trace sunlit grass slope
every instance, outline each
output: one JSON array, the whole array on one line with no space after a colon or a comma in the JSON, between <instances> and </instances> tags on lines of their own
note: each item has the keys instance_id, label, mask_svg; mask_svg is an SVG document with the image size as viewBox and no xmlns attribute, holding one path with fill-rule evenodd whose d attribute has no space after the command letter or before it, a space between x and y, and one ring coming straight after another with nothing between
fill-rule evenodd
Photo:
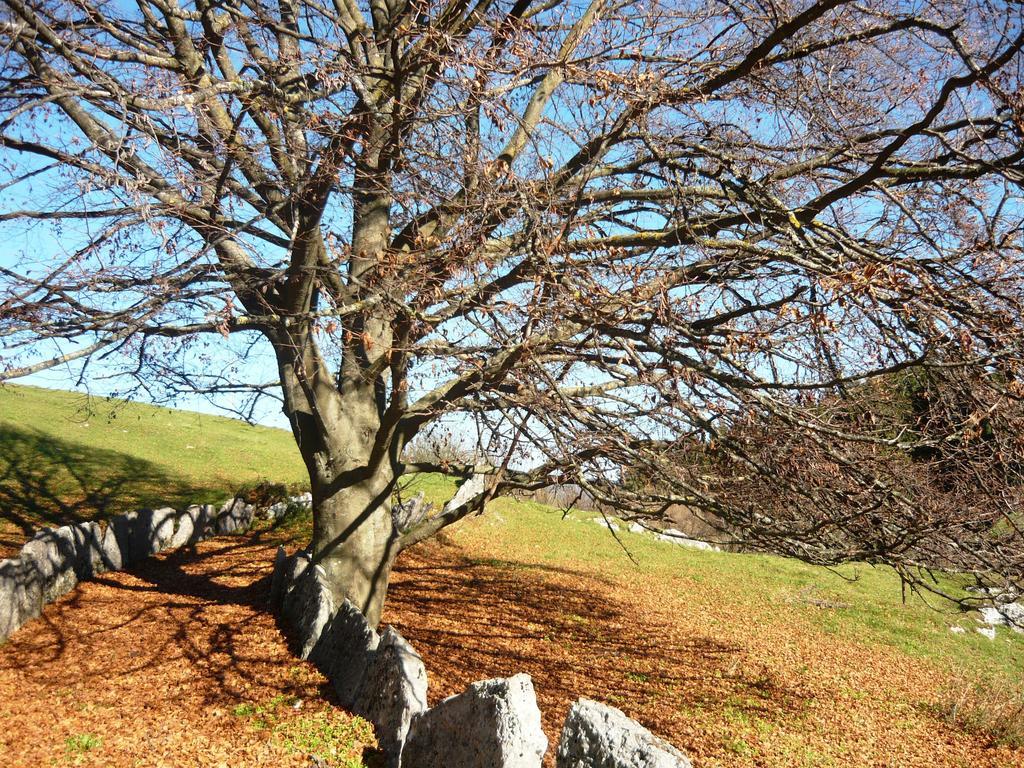
<instances>
[{"instance_id":1,"label":"sunlit grass slope","mask_svg":"<svg viewBox=\"0 0 1024 768\"><path fill-rule=\"evenodd\" d=\"M589 519L595 515L575 512L566 520L559 511L531 502L503 498L492 503L488 515L463 521L449 536L480 563L511 562L524 569L576 568L614 578L632 590L652 583L683 600L694 588L712 591L739 607L756 603L784 606L788 613L829 633L883 645L957 669L1019 681L1024 674L1024 637L1001 627L994 642L974 632L974 618L935 601L930 607L914 596L902 603L899 581L889 570L850 566L835 572L776 557L693 551L657 542L647 536L622 532L618 540ZM291 437L286 431L248 425L232 419L29 387L0 386L0 548L16 547L34 527L76 519L94 518L141 507L218 501L239 487L264 479L281 483L305 483L305 472ZM423 493L440 504L454 493L454 481L441 476L424 475L410 479L402 493ZM292 521L296 541L308 540L308 520ZM965 634L952 633L950 626L963 626Z\"/></svg>"},{"instance_id":2,"label":"sunlit grass slope","mask_svg":"<svg viewBox=\"0 0 1024 768\"><path fill-rule=\"evenodd\" d=\"M493 503L488 515L464 521L451 536L481 560L520 562L523 568L579 567L642 589L644 583L657 584L684 601L694 588L719 592L722 600L739 606L755 604L784 606L786 612L830 634L891 646L912 656L929 659L951 670L1016 684L1024 683L1024 636L1000 627L994 642L974 631L978 624L973 616L947 601L908 594L905 602L898 577L889 569L850 565L831 570L775 556L689 550L655 540L652 536L621 531L615 539L606 528L594 522L595 514L573 512L566 518L561 511L528 501L501 499ZM424 492L425 498L439 503L451 496L455 482L440 475L421 475L409 481L406 493ZM951 627L962 627L965 633L953 632Z\"/></svg>"},{"instance_id":3,"label":"sunlit grass slope","mask_svg":"<svg viewBox=\"0 0 1024 768\"><path fill-rule=\"evenodd\" d=\"M30 387L0 386L0 545L6 548L19 543L34 527L77 519L101 518L130 509L159 505L175 506L218 501L239 487L266 478L281 482L305 482L305 472L291 436L283 430L252 426L233 419Z\"/></svg>"}]
</instances>

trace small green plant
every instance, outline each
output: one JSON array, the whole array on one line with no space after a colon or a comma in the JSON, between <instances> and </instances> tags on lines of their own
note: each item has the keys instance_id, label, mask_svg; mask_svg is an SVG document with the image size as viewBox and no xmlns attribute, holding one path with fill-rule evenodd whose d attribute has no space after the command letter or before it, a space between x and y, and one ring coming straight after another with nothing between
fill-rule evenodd
<instances>
[{"instance_id":1,"label":"small green plant","mask_svg":"<svg viewBox=\"0 0 1024 768\"><path fill-rule=\"evenodd\" d=\"M757 751L743 738L736 737L727 741L724 745L726 749L735 754L742 757L750 757Z\"/></svg>"},{"instance_id":2,"label":"small green plant","mask_svg":"<svg viewBox=\"0 0 1024 768\"><path fill-rule=\"evenodd\" d=\"M65 742L65 749L68 759L77 764L81 761L85 753L99 746L102 741L100 737L92 734L85 733L73 735L67 738Z\"/></svg>"},{"instance_id":3,"label":"small green plant","mask_svg":"<svg viewBox=\"0 0 1024 768\"><path fill-rule=\"evenodd\" d=\"M271 730L274 739L288 751L316 759L319 765L331 768L363 768L362 756L364 749L376 747L376 741L371 724L361 718L333 709L327 709L300 716L293 711L300 703L296 696L278 695L264 703L242 702L232 708L232 714L241 718L248 718L253 728L263 731Z\"/></svg>"},{"instance_id":4,"label":"small green plant","mask_svg":"<svg viewBox=\"0 0 1024 768\"><path fill-rule=\"evenodd\" d=\"M313 714L282 721L274 729L275 737L288 751L305 755L319 760L334 768L363 768L362 754L365 749L377 746L372 727L366 720L334 710L324 710Z\"/></svg>"}]
</instances>

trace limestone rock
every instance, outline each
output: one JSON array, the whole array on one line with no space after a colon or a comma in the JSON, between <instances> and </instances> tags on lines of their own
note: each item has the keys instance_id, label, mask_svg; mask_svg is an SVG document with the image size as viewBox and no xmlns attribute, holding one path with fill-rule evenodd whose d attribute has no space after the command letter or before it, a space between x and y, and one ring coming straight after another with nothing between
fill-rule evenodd
<instances>
[{"instance_id":1,"label":"limestone rock","mask_svg":"<svg viewBox=\"0 0 1024 768\"><path fill-rule=\"evenodd\" d=\"M509 678L488 680L471 684L464 693L445 699L433 708L412 716L407 740L402 755L402 763L410 768L539 768L548 744L541 727L541 720L530 676L519 674Z\"/></svg>"},{"instance_id":2,"label":"limestone rock","mask_svg":"<svg viewBox=\"0 0 1024 768\"><path fill-rule=\"evenodd\" d=\"M270 506L264 511L263 516L267 519L273 521L279 520L285 516L289 507L289 503L285 501L280 501Z\"/></svg>"},{"instance_id":3,"label":"limestone rock","mask_svg":"<svg viewBox=\"0 0 1024 768\"><path fill-rule=\"evenodd\" d=\"M175 510L167 507L155 510L146 509L115 516L110 522L121 557L122 565L128 567L143 560L165 548L173 536Z\"/></svg>"},{"instance_id":4,"label":"limestone rock","mask_svg":"<svg viewBox=\"0 0 1024 768\"><path fill-rule=\"evenodd\" d=\"M389 627L380 635L379 645L363 681L359 698L352 710L373 724L380 748L387 755L389 768L398 768L401 762L401 752L413 716L427 710L427 680L426 669L420 656L396 629Z\"/></svg>"},{"instance_id":5,"label":"limestone rock","mask_svg":"<svg viewBox=\"0 0 1024 768\"><path fill-rule=\"evenodd\" d=\"M365 676L374 658L380 638L368 624L362 613L349 601L345 600L324 624L315 645L308 657L331 681L342 707L352 709L359 700ZM319 589L327 595L326 600L334 606L321 568L315 565L314 570Z\"/></svg>"},{"instance_id":6,"label":"limestone rock","mask_svg":"<svg viewBox=\"0 0 1024 768\"><path fill-rule=\"evenodd\" d=\"M150 546L150 554L155 554L169 547L174 536L178 512L170 507L153 510L143 510L140 517L144 524L146 536Z\"/></svg>"},{"instance_id":7,"label":"limestone rock","mask_svg":"<svg viewBox=\"0 0 1024 768\"><path fill-rule=\"evenodd\" d=\"M202 508L198 507L190 507L184 511L175 514L173 519L174 525L174 531L166 546L170 549L175 549L192 544L196 536L196 530L195 525L197 517Z\"/></svg>"},{"instance_id":8,"label":"limestone rock","mask_svg":"<svg viewBox=\"0 0 1024 768\"><path fill-rule=\"evenodd\" d=\"M186 511L192 520L193 534L192 538L188 543L193 546L215 534L215 529L216 508L210 504L204 505L194 505L189 507Z\"/></svg>"},{"instance_id":9,"label":"limestone rock","mask_svg":"<svg viewBox=\"0 0 1024 768\"><path fill-rule=\"evenodd\" d=\"M1010 628L1019 633L1024 633L1024 603L1015 602L1004 604L1000 609L1007 624Z\"/></svg>"},{"instance_id":10,"label":"limestone rock","mask_svg":"<svg viewBox=\"0 0 1024 768\"><path fill-rule=\"evenodd\" d=\"M65 526L57 529L47 529L37 534L23 546L20 557L24 566L30 573L25 573L28 580L37 580L40 585L43 605L50 603L73 589L77 584L78 578L75 571L76 551L74 537L69 527Z\"/></svg>"},{"instance_id":11,"label":"limestone rock","mask_svg":"<svg viewBox=\"0 0 1024 768\"><path fill-rule=\"evenodd\" d=\"M556 760L556 768L691 768L692 764L679 750L651 733L617 709L588 699L579 699L570 709L560 739Z\"/></svg>"},{"instance_id":12,"label":"limestone rock","mask_svg":"<svg viewBox=\"0 0 1024 768\"><path fill-rule=\"evenodd\" d=\"M709 543L689 538L682 532L672 528L668 528L656 536L658 540L689 548L710 551L718 551L717 547Z\"/></svg>"},{"instance_id":13,"label":"limestone rock","mask_svg":"<svg viewBox=\"0 0 1024 768\"><path fill-rule=\"evenodd\" d=\"M91 521L77 524L70 526L75 545L75 571L79 580L89 579L108 570L108 566L102 545L103 539L103 533L98 523Z\"/></svg>"},{"instance_id":14,"label":"limestone rock","mask_svg":"<svg viewBox=\"0 0 1024 768\"><path fill-rule=\"evenodd\" d=\"M472 501L484 493L487 487L487 475L482 473L474 473L471 477L460 485L454 497L444 505L443 512L448 512Z\"/></svg>"},{"instance_id":15,"label":"limestone rock","mask_svg":"<svg viewBox=\"0 0 1024 768\"><path fill-rule=\"evenodd\" d=\"M425 495L422 491L414 497L392 506L391 512L392 520L395 530L401 533L409 531L427 518L433 509L433 505L425 500Z\"/></svg>"},{"instance_id":16,"label":"limestone rock","mask_svg":"<svg viewBox=\"0 0 1024 768\"><path fill-rule=\"evenodd\" d=\"M282 613L285 623L294 634L300 658L307 659L317 644L324 629L334 612L333 602L330 591L326 589L322 568L318 566L306 567L298 577L288 583L282 603Z\"/></svg>"},{"instance_id":17,"label":"limestone rock","mask_svg":"<svg viewBox=\"0 0 1024 768\"><path fill-rule=\"evenodd\" d=\"M219 510L216 515L213 527L214 531L218 535L244 531L251 527L255 508L250 504L246 504L242 498L236 498L228 501Z\"/></svg>"},{"instance_id":18,"label":"limestone rock","mask_svg":"<svg viewBox=\"0 0 1024 768\"><path fill-rule=\"evenodd\" d=\"M120 570L124 564L120 547L112 520L107 526L103 532L100 543L101 556L106 570Z\"/></svg>"},{"instance_id":19,"label":"limestone rock","mask_svg":"<svg viewBox=\"0 0 1024 768\"><path fill-rule=\"evenodd\" d=\"M30 562L19 557L0 561L0 641L5 640L26 622L39 616L43 606L43 592L38 570Z\"/></svg>"},{"instance_id":20,"label":"limestone rock","mask_svg":"<svg viewBox=\"0 0 1024 768\"><path fill-rule=\"evenodd\" d=\"M979 609L981 622L991 626L997 626L1006 624L1006 619L1002 612L996 606L984 606Z\"/></svg>"}]
</instances>

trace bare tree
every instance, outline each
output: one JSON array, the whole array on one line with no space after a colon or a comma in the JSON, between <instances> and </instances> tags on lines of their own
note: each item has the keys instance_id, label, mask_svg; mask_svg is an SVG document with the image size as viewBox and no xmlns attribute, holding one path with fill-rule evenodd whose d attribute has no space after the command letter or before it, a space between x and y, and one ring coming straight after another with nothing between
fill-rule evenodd
<instances>
[{"instance_id":1,"label":"bare tree","mask_svg":"<svg viewBox=\"0 0 1024 768\"><path fill-rule=\"evenodd\" d=\"M954 432L990 417L1020 395L1022 28L1019 5L994 1L598 0L217 0L3 0L0 140L7 237L50 226L56 231L1 269L0 312L4 379L103 355L103 375L117 362L145 388L278 391L310 476L314 501L313 550L336 588L377 622L396 553L476 510L492 495L568 482L633 516L656 516L676 504L705 511L755 546L829 564L855 559L898 565L906 575L935 564L1020 583L1023 557L1012 483L986 488L984 525L977 524L978 506L938 508L886 461L861 461L865 445L879 457L927 435L888 430L884 415L859 421L834 402L868 397L872 378L909 367L958 372L985 390L987 414L964 413ZM487 442L488 465L447 468L486 480L407 532L396 531L389 508L400 474L433 467L403 462L403 449L423 428L454 413L478 425ZM245 380L252 366L232 369L205 338L241 355L271 349L278 374ZM696 450L716 453L713 464L673 460ZM760 424L774 439L749 442L749 424ZM640 470L657 481L637 487L623 478Z\"/></svg>"}]
</instances>

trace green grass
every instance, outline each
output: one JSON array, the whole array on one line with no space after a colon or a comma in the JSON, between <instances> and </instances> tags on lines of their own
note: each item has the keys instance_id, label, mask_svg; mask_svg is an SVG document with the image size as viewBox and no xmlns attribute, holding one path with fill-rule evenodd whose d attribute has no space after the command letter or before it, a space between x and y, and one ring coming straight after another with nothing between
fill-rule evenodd
<instances>
[{"instance_id":1,"label":"green grass","mask_svg":"<svg viewBox=\"0 0 1024 768\"><path fill-rule=\"evenodd\" d=\"M561 512L532 502L501 498L492 503L489 514L467 526L467 534L475 544L486 542L492 560L521 560L559 567L570 562L599 565L604 573L677 583L681 601L693 583L705 583L723 591L728 599L740 604L754 600L785 605L827 633L893 647L911 656L928 659L950 670L969 669L990 680L1010 683L1024 681L1024 636L999 627L995 642L975 633L976 619L946 600L909 594L904 604L899 579L891 569L852 565L831 570L775 556L687 550L657 542L652 537L623 531L619 535L620 543L601 526L588 521L597 514L573 512L563 521ZM441 502L450 496L456 484L448 477L428 475L410 479L408 493L424 492L426 499ZM965 634L950 632L950 626L963 626Z\"/></svg>"},{"instance_id":2,"label":"green grass","mask_svg":"<svg viewBox=\"0 0 1024 768\"><path fill-rule=\"evenodd\" d=\"M829 634L894 648L908 655L930 661L955 673L969 671L972 680L991 681L992 686L1020 686L1024 667L1024 636L1000 627L994 642L975 633L973 617L935 599L931 607L912 595L904 605L898 578L889 569L847 565L834 572L778 557L694 551L658 543L650 537L622 531L618 541L601 526L587 521L595 514L573 513L565 520L560 511L532 502L503 498L492 502L488 515L468 519L448 533L468 554L482 563L514 569L575 568L641 585L652 580L667 586L682 600L698 584L738 607L765 601ZM134 404L111 403L62 392L10 386L0 388L0 505L13 541L18 530L43 522L98 516L147 505L217 501L241 486L262 479L286 483L304 483L304 471L289 433L279 430L248 426L235 420ZM405 496L423 491L427 499L442 504L455 490L454 480L440 475L419 475L403 483ZM289 517L286 528L299 542L309 535L309 513ZM965 635L949 631L952 625L963 626Z\"/></svg>"},{"instance_id":3,"label":"green grass","mask_svg":"<svg viewBox=\"0 0 1024 768\"><path fill-rule=\"evenodd\" d=\"M291 435L283 430L250 426L232 419L30 387L8 385L0 387L0 505L6 525L0 532L0 544L13 545L38 526L74 520L100 518L139 507L218 502L241 486L267 478L286 483L309 482Z\"/></svg>"},{"instance_id":4,"label":"green grass","mask_svg":"<svg viewBox=\"0 0 1024 768\"><path fill-rule=\"evenodd\" d=\"M289 752L318 760L320 764L336 768L364 768L363 754L377 746L372 725L364 719L333 708L305 714L297 714L293 707L297 704L301 707L301 702L293 697L281 695L261 704L250 702L239 703L231 710L234 716L248 720L255 730L265 731Z\"/></svg>"},{"instance_id":5,"label":"green grass","mask_svg":"<svg viewBox=\"0 0 1024 768\"><path fill-rule=\"evenodd\" d=\"M76 765L81 762L87 752L100 746L102 742L101 738L95 735L87 733L72 735L65 740L65 753L68 760Z\"/></svg>"}]
</instances>

